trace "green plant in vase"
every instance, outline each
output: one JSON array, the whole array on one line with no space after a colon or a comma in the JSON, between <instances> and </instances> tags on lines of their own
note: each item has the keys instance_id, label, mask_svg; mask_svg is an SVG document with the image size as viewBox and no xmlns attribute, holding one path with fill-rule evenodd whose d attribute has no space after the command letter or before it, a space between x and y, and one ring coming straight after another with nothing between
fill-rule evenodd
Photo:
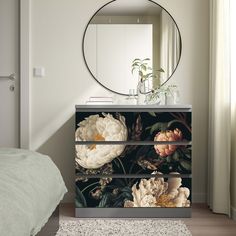
<instances>
[{"instance_id":1,"label":"green plant in vase","mask_svg":"<svg viewBox=\"0 0 236 236\"><path fill-rule=\"evenodd\" d=\"M150 61L150 58L141 59L137 58L133 60L132 65L132 75L134 72L138 72L138 76L139 76L137 88L138 100L138 104L144 104L148 103L148 101L147 97L149 97L149 95L153 93L154 89L155 90L157 89L153 87L153 80L160 78L155 74L153 72L153 68L149 65ZM161 73L165 71L161 68L162 69L157 70L157 72Z\"/></svg>"},{"instance_id":2,"label":"green plant in vase","mask_svg":"<svg viewBox=\"0 0 236 236\"><path fill-rule=\"evenodd\" d=\"M160 104L164 105L165 104L174 104L178 101L174 101L176 96L176 94L174 94L178 92L177 86L172 84L173 85L164 85L158 88L153 90L147 97L147 102L150 103L157 100L157 98L160 98Z\"/></svg>"}]
</instances>

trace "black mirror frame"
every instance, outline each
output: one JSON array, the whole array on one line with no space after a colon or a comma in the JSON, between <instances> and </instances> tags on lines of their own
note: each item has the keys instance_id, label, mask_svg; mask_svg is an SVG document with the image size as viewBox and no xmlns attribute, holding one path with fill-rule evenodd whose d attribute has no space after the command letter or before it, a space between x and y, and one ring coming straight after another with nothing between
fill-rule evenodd
<instances>
[{"instance_id":1,"label":"black mirror frame","mask_svg":"<svg viewBox=\"0 0 236 236\"><path fill-rule=\"evenodd\" d=\"M103 87L111 92L115 93L116 94L125 96L129 96L129 94L120 93L109 88L104 85L94 76L89 67L86 60L85 56L84 47L84 43L86 32L90 23L95 15L103 8L109 4L118 0L112 0L101 7L96 11L90 19L86 26L85 30L84 31L82 42L82 48L83 58L86 66L91 75L95 80L95 81ZM160 85L159 88L161 87L169 81L177 69L180 62L180 61L182 54L182 39L180 31L178 26L176 22L169 12L163 7L159 4L152 0L146 0L153 3L157 5L163 9L164 9L174 22L177 28L179 34L180 40L180 55L176 66L174 70L167 80Z\"/></svg>"}]
</instances>

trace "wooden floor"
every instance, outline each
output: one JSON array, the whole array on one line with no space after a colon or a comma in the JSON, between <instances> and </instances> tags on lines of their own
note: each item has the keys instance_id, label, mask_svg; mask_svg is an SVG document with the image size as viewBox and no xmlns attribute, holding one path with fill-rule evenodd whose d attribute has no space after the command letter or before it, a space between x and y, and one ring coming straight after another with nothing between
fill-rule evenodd
<instances>
[{"instance_id":1,"label":"wooden floor","mask_svg":"<svg viewBox=\"0 0 236 236\"><path fill-rule=\"evenodd\" d=\"M236 221L231 220L227 216L218 214L213 214L205 205L201 204L194 204L193 207L192 214L192 218L191 218L180 219L184 221L188 228L191 232L193 236L236 236ZM74 219L74 206L71 204L63 204L60 208L60 218L63 219L70 220Z\"/></svg>"}]
</instances>

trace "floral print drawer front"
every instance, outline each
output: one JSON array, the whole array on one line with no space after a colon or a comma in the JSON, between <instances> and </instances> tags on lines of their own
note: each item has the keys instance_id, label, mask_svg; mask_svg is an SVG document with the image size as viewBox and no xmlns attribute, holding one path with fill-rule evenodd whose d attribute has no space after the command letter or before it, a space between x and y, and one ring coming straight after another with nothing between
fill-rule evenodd
<instances>
[{"instance_id":1,"label":"floral print drawer front","mask_svg":"<svg viewBox=\"0 0 236 236\"><path fill-rule=\"evenodd\" d=\"M88 141L91 142L102 142L106 141L115 142L138 141L157 142L187 142L191 141L191 112L105 112L76 112L76 122L75 141L80 142Z\"/></svg>"},{"instance_id":2,"label":"floral print drawer front","mask_svg":"<svg viewBox=\"0 0 236 236\"><path fill-rule=\"evenodd\" d=\"M165 208L190 207L191 203L191 195L190 191L191 187L191 179L178 177L177 172L177 176L166 178L161 177L137 178L98 178L77 178L76 183L76 201L75 199L76 208L125 208L148 207L160 207Z\"/></svg>"},{"instance_id":3,"label":"floral print drawer front","mask_svg":"<svg viewBox=\"0 0 236 236\"><path fill-rule=\"evenodd\" d=\"M154 171L162 172L164 174L168 174L171 172L176 171L182 174L191 174L191 145L158 144L146 145L105 144L104 144L76 144L76 155L75 159L76 163L76 175L109 175L118 174L125 175L150 174Z\"/></svg>"}]
</instances>

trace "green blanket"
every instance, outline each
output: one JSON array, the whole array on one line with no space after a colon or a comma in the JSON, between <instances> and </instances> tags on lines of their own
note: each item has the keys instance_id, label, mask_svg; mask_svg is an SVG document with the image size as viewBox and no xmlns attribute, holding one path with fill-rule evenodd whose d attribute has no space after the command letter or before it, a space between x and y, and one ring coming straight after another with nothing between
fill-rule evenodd
<instances>
[{"instance_id":1,"label":"green blanket","mask_svg":"<svg viewBox=\"0 0 236 236\"><path fill-rule=\"evenodd\" d=\"M0 148L0 236L28 236L37 234L47 221L56 207L62 199L67 190L59 170L58 169L49 157L32 151L14 149Z\"/></svg>"}]
</instances>

